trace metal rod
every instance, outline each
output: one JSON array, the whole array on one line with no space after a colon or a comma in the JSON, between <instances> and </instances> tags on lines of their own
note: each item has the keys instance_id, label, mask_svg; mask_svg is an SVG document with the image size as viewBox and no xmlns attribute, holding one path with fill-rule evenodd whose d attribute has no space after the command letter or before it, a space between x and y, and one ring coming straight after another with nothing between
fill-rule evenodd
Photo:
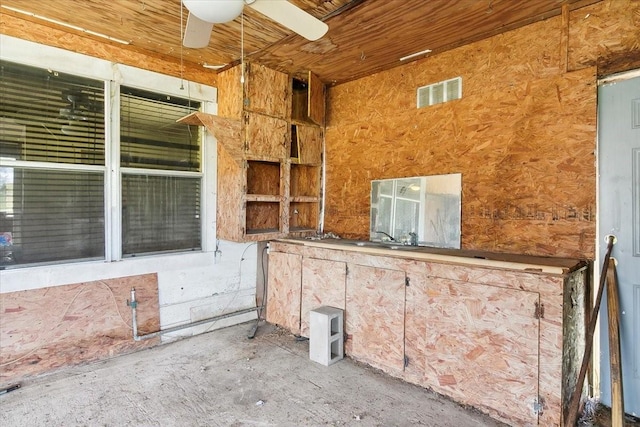
<instances>
[{"instance_id":1,"label":"metal rod","mask_svg":"<svg viewBox=\"0 0 640 427\"><path fill-rule=\"evenodd\" d=\"M136 341L140 341L149 339L168 333L174 332L188 328L197 326L219 320L256 311L259 307L253 307L230 313L228 313L201 320L168 328L154 332L142 335L138 335L137 326L137 302L135 299L135 288L131 288L131 300L128 304L132 310L132 321L133 339Z\"/></svg>"}]
</instances>

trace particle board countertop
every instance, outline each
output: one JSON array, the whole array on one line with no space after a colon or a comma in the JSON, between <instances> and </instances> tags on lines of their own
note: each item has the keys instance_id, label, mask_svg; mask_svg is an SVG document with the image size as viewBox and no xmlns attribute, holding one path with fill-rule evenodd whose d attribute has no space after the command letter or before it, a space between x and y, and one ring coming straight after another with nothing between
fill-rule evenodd
<instances>
[{"instance_id":1,"label":"particle board countertop","mask_svg":"<svg viewBox=\"0 0 640 427\"><path fill-rule=\"evenodd\" d=\"M380 256L388 256L425 261L429 261L471 266L488 267L537 273L564 275L587 266L587 261L577 259L549 257L470 250L437 248L420 246L416 247L366 241L343 239L323 239L294 238L290 239L277 239L278 242L321 248L355 252Z\"/></svg>"}]
</instances>

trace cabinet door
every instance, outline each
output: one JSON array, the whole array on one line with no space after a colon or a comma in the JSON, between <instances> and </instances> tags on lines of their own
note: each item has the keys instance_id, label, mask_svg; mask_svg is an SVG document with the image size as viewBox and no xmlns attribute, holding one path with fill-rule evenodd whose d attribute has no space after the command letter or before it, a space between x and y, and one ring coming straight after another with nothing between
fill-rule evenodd
<instances>
[{"instance_id":1,"label":"cabinet door","mask_svg":"<svg viewBox=\"0 0 640 427\"><path fill-rule=\"evenodd\" d=\"M309 119L318 125L323 126L325 118L325 87L319 77L310 72L309 73L308 80L309 84L308 109L308 115Z\"/></svg>"},{"instance_id":2,"label":"cabinet door","mask_svg":"<svg viewBox=\"0 0 640 427\"><path fill-rule=\"evenodd\" d=\"M245 63L245 109L275 117L286 118L290 116L290 105L289 76L286 74L255 63Z\"/></svg>"},{"instance_id":3,"label":"cabinet door","mask_svg":"<svg viewBox=\"0 0 640 427\"><path fill-rule=\"evenodd\" d=\"M322 160L323 143L322 138L322 132L321 128L314 126L297 124L296 127L296 141L292 141L292 144L297 142L299 164L320 164Z\"/></svg>"},{"instance_id":4,"label":"cabinet door","mask_svg":"<svg viewBox=\"0 0 640 427\"><path fill-rule=\"evenodd\" d=\"M245 145L247 154L258 157L276 159L283 159L288 157L287 148L287 142L289 135L289 125L286 120L255 113L245 112Z\"/></svg>"},{"instance_id":5,"label":"cabinet door","mask_svg":"<svg viewBox=\"0 0 640 427\"><path fill-rule=\"evenodd\" d=\"M510 419L518 420L519 425L537 425L539 419L531 407L538 396L539 321L534 315L539 298L537 293L425 276L412 278L407 291L406 334L406 352L409 360L405 376L408 380L429 387L462 403L474 406L490 413L509 414Z\"/></svg>"},{"instance_id":6,"label":"cabinet door","mask_svg":"<svg viewBox=\"0 0 640 427\"><path fill-rule=\"evenodd\" d=\"M300 335L309 337L309 312L321 306L329 306L345 310L346 263L312 258L303 258L302 263L302 288L301 311L301 322Z\"/></svg>"},{"instance_id":7,"label":"cabinet door","mask_svg":"<svg viewBox=\"0 0 640 427\"><path fill-rule=\"evenodd\" d=\"M269 257L266 317L268 322L281 326L295 334L299 334L300 326L301 271L302 259L301 255L276 252L270 252Z\"/></svg>"},{"instance_id":8,"label":"cabinet door","mask_svg":"<svg viewBox=\"0 0 640 427\"><path fill-rule=\"evenodd\" d=\"M346 295L345 332L349 336L344 349L353 358L362 361L387 372L397 374L402 372L404 368L404 321L405 299L405 275L403 271L348 264Z\"/></svg>"}]
</instances>

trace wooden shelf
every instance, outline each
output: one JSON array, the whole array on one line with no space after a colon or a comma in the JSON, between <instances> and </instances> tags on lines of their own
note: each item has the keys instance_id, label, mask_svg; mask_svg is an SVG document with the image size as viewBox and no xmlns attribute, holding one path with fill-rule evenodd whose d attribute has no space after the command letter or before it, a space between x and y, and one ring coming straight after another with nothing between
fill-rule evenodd
<instances>
[{"instance_id":1,"label":"wooden shelf","mask_svg":"<svg viewBox=\"0 0 640 427\"><path fill-rule=\"evenodd\" d=\"M306 229L313 230L317 229L319 217L319 202L291 202L289 205L289 230L295 230Z\"/></svg>"},{"instance_id":2,"label":"wooden shelf","mask_svg":"<svg viewBox=\"0 0 640 427\"><path fill-rule=\"evenodd\" d=\"M245 229L246 233L259 233L274 232L274 230L281 231L280 222L280 201L247 201L246 206Z\"/></svg>"},{"instance_id":3,"label":"wooden shelf","mask_svg":"<svg viewBox=\"0 0 640 427\"><path fill-rule=\"evenodd\" d=\"M249 194L280 196L281 194L282 167L280 162L271 162L248 160L246 163L246 193Z\"/></svg>"},{"instance_id":4,"label":"wooden shelf","mask_svg":"<svg viewBox=\"0 0 640 427\"><path fill-rule=\"evenodd\" d=\"M220 238L239 242L277 239L288 236L303 236L317 229L319 219L323 141L324 105L324 87L318 78L310 74L302 95L294 90L292 78L286 74L255 64L246 64L245 84L239 83L240 66L233 67L218 74L219 95L218 112L228 118L201 113L194 113L179 120L180 123L203 126L218 139L218 195L217 216L218 234Z\"/></svg>"},{"instance_id":5,"label":"wooden shelf","mask_svg":"<svg viewBox=\"0 0 640 427\"><path fill-rule=\"evenodd\" d=\"M282 201L282 197L277 195L254 194L246 194L243 199L247 202L278 202L278 203Z\"/></svg>"},{"instance_id":6,"label":"wooden shelf","mask_svg":"<svg viewBox=\"0 0 640 427\"><path fill-rule=\"evenodd\" d=\"M315 203L317 203L320 201L320 197L316 196L291 196L290 199L291 202Z\"/></svg>"}]
</instances>

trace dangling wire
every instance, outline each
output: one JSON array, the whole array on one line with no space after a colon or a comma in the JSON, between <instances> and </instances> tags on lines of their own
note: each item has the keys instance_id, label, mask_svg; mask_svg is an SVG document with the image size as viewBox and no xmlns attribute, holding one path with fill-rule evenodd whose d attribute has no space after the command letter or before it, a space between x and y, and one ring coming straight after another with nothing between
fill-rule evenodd
<instances>
[{"instance_id":1,"label":"dangling wire","mask_svg":"<svg viewBox=\"0 0 640 427\"><path fill-rule=\"evenodd\" d=\"M184 90L183 73L183 44L184 34L183 9L182 0L180 3L180 79L181 81L180 90Z\"/></svg>"},{"instance_id":2,"label":"dangling wire","mask_svg":"<svg viewBox=\"0 0 640 427\"><path fill-rule=\"evenodd\" d=\"M240 80L243 85L245 81L245 74L244 53L244 13L242 10L241 15L241 78Z\"/></svg>"}]
</instances>

